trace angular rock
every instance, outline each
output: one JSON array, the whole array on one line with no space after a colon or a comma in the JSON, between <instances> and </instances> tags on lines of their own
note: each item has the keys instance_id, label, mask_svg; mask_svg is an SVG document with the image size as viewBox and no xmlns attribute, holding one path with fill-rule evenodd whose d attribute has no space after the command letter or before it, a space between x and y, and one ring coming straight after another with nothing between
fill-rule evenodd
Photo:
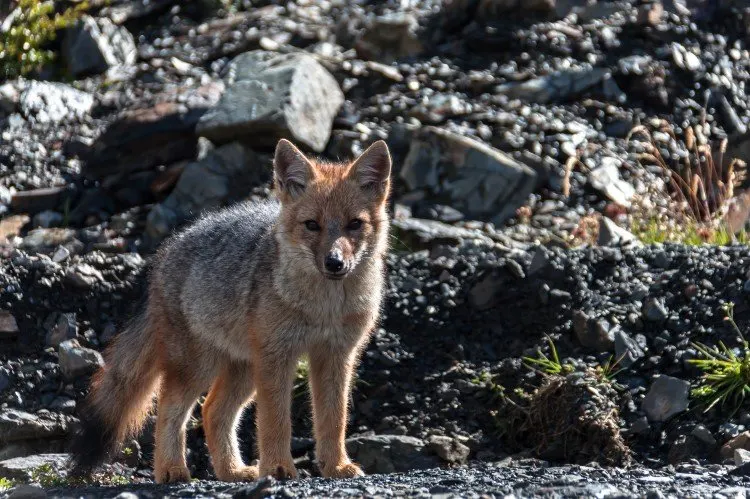
<instances>
[{"instance_id":1,"label":"angular rock","mask_svg":"<svg viewBox=\"0 0 750 499\"><path fill-rule=\"evenodd\" d=\"M684 411L688 408L690 383L684 380L664 375L659 375L655 379L642 403L642 407L650 421L660 422L665 421L675 415Z\"/></svg>"},{"instance_id":2,"label":"angular rock","mask_svg":"<svg viewBox=\"0 0 750 499\"><path fill-rule=\"evenodd\" d=\"M527 101L543 103L562 100L581 93L595 85L599 84L610 74L609 69L594 68L576 69L557 72L520 83L506 83L495 88L495 94L504 95L513 99L521 99Z\"/></svg>"},{"instance_id":3,"label":"angular rock","mask_svg":"<svg viewBox=\"0 0 750 499\"><path fill-rule=\"evenodd\" d=\"M95 285L96 283L105 281L102 275L97 269L88 264L82 263L81 264L77 264L68 269L65 276L66 282L80 289L88 289Z\"/></svg>"},{"instance_id":4,"label":"angular rock","mask_svg":"<svg viewBox=\"0 0 750 499\"><path fill-rule=\"evenodd\" d=\"M720 454L723 459L732 459L736 450L738 449L742 449L750 451L750 431L746 431L741 433L727 442L721 447Z\"/></svg>"},{"instance_id":5,"label":"angular rock","mask_svg":"<svg viewBox=\"0 0 750 499\"><path fill-rule=\"evenodd\" d=\"M194 160L198 151L195 127L207 108L217 103L223 89L223 83L210 83L195 90L196 95L203 97L188 106L182 103L166 101L157 103L152 107L126 111L113 123L107 129L84 155L85 163L83 174L92 180L103 180L103 187L111 187L122 182L127 182L133 173L149 170L161 165L168 165L181 160ZM162 96L165 100L172 97Z\"/></svg>"},{"instance_id":6,"label":"angular rock","mask_svg":"<svg viewBox=\"0 0 750 499\"><path fill-rule=\"evenodd\" d=\"M65 378L71 380L83 375L89 374L93 372L98 368L104 365L104 361L102 355L95 350L83 347L74 339L63 341L59 346L58 351L60 370Z\"/></svg>"},{"instance_id":7,"label":"angular rock","mask_svg":"<svg viewBox=\"0 0 750 499\"><path fill-rule=\"evenodd\" d=\"M452 464L466 464L471 450L465 445L456 439L440 435L432 435L427 441L427 448L436 454L445 461Z\"/></svg>"},{"instance_id":8,"label":"angular rock","mask_svg":"<svg viewBox=\"0 0 750 499\"><path fill-rule=\"evenodd\" d=\"M64 121L73 121L78 120L89 114L94 104L94 99L92 95L81 91L63 83L30 81L21 94L19 105L23 115L38 122L55 124Z\"/></svg>"},{"instance_id":9,"label":"angular rock","mask_svg":"<svg viewBox=\"0 0 750 499\"><path fill-rule=\"evenodd\" d=\"M748 450L739 448L734 450L734 462L736 466L740 466L744 464L750 463L750 451Z\"/></svg>"},{"instance_id":10,"label":"angular rock","mask_svg":"<svg viewBox=\"0 0 750 499\"><path fill-rule=\"evenodd\" d=\"M78 328L75 313L61 313L58 317L54 325L48 332L46 336L46 346L58 347L63 341L76 338L78 332Z\"/></svg>"},{"instance_id":11,"label":"angular rock","mask_svg":"<svg viewBox=\"0 0 750 499\"><path fill-rule=\"evenodd\" d=\"M370 19L356 42L355 47L359 56L365 59L380 61L384 63L389 63L401 58L414 56L423 51L423 45L418 36L417 32L419 25L418 20L411 14L403 12L394 12Z\"/></svg>"},{"instance_id":12,"label":"angular rock","mask_svg":"<svg viewBox=\"0 0 750 499\"><path fill-rule=\"evenodd\" d=\"M344 96L335 78L311 56L302 54L281 54L263 51L252 51L240 55L230 62L225 79L228 87L217 104L201 118L197 128L198 133L217 143L223 143L239 140L255 145L272 147L280 137L287 138L318 152L323 151L329 139L333 120L344 101Z\"/></svg>"},{"instance_id":13,"label":"angular rock","mask_svg":"<svg viewBox=\"0 0 750 499\"><path fill-rule=\"evenodd\" d=\"M717 442L711 431L707 429L703 424L699 424L691 431L691 435L695 437L707 445L712 446L710 447L716 446Z\"/></svg>"},{"instance_id":14,"label":"angular rock","mask_svg":"<svg viewBox=\"0 0 750 499\"><path fill-rule=\"evenodd\" d=\"M41 486L28 484L22 484L13 488L7 496L7 499L46 499L48 496L45 490Z\"/></svg>"},{"instance_id":15,"label":"angular rock","mask_svg":"<svg viewBox=\"0 0 750 499\"><path fill-rule=\"evenodd\" d=\"M601 165L593 169L589 174L588 180L593 187L604 194L606 197L619 205L626 208L630 207L632 199L635 194L635 188L629 183L620 178L619 169L620 162L615 158L604 158Z\"/></svg>"},{"instance_id":16,"label":"angular rock","mask_svg":"<svg viewBox=\"0 0 750 499\"><path fill-rule=\"evenodd\" d=\"M0 442L7 443L25 440L59 438L67 436L72 419L68 416L41 411L35 414L17 410L6 410L0 413Z\"/></svg>"},{"instance_id":17,"label":"angular rock","mask_svg":"<svg viewBox=\"0 0 750 499\"><path fill-rule=\"evenodd\" d=\"M615 358L618 362L618 366L622 368L628 368L639 359L645 356L643 349L638 344L635 340L622 330L617 330L614 336Z\"/></svg>"},{"instance_id":18,"label":"angular rock","mask_svg":"<svg viewBox=\"0 0 750 499\"><path fill-rule=\"evenodd\" d=\"M669 316L669 312L661 299L653 297L648 299L644 302L642 312L644 317L651 322L664 322Z\"/></svg>"},{"instance_id":19,"label":"angular rock","mask_svg":"<svg viewBox=\"0 0 750 499\"><path fill-rule=\"evenodd\" d=\"M427 127L414 135L408 154L404 162L400 175L411 190L421 189L428 192L431 201L450 205L471 217L490 221L498 225L514 215L517 209L524 204L536 185L538 176L532 169L500 151L476 140L434 127Z\"/></svg>"},{"instance_id":20,"label":"angular rock","mask_svg":"<svg viewBox=\"0 0 750 499\"><path fill-rule=\"evenodd\" d=\"M0 461L0 477L12 480L27 481L32 478L33 472L41 466L50 466L54 471L62 476L66 475L66 465L69 458L69 454L40 454L23 457L19 457Z\"/></svg>"},{"instance_id":21,"label":"angular rock","mask_svg":"<svg viewBox=\"0 0 750 499\"><path fill-rule=\"evenodd\" d=\"M352 459L363 467L366 473L391 473L419 469L425 469L438 466L441 462L438 457L427 453L423 441L414 437L398 435L377 435L351 438L346 441L347 450Z\"/></svg>"},{"instance_id":22,"label":"angular rock","mask_svg":"<svg viewBox=\"0 0 750 499\"><path fill-rule=\"evenodd\" d=\"M614 221L607 217L602 217L599 226L599 232L597 238L597 244L601 246L642 246L642 243L638 240L636 236L629 231L617 225Z\"/></svg>"},{"instance_id":23,"label":"angular rock","mask_svg":"<svg viewBox=\"0 0 750 499\"><path fill-rule=\"evenodd\" d=\"M111 20L105 18L95 19L89 16L83 16L74 26L67 29L62 46L62 52L68 69L73 76L78 76L103 73L111 67L122 65L132 65L136 62L137 50L133 37L124 27L115 25Z\"/></svg>"},{"instance_id":24,"label":"angular rock","mask_svg":"<svg viewBox=\"0 0 750 499\"><path fill-rule=\"evenodd\" d=\"M0 339L13 339L17 337L20 331L16 320L14 316L9 312L4 310L0 310Z\"/></svg>"},{"instance_id":25,"label":"angular rock","mask_svg":"<svg viewBox=\"0 0 750 499\"><path fill-rule=\"evenodd\" d=\"M583 312L579 310L573 312L573 319L574 331L578 340L584 347L599 351L608 351L613 347L615 335L618 329L615 325L614 328L606 319L600 318L590 318Z\"/></svg>"},{"instance_id":26,"label":"angular rock","mask_svg":"<svg viewBox=\"0 0 750 499\"><path fill-rule=\"evenodd\" d=\"M214 209L234 200L246 196L252 187L260 184L268 177L269 171L262 166L268 163L267 158L258 155L240 144L235 142L217 148L208 152L204 158L186 166L172 193L164 202L155 206L148 215L146 232L154 242L161 240L176 227L205 210Z\"/></svg>"}]
</instances>

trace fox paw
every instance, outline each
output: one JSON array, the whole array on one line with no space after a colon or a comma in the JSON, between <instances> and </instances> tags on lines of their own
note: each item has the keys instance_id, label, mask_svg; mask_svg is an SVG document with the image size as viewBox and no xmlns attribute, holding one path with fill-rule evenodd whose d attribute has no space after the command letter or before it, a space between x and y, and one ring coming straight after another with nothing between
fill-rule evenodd
<instances>
[{"instance_id":1,"label":"fox paw","mask_svg":"<svg viewBox=\"0 0 750 499\"><path fill-rule=\"evenodd\" d=\"M259 470L257 466L240 466L228 471L215 473L220 481L233 482L254 481L258 479L259 475Z\"/></svg>"},{"instance_id":2,"label":"fox paw","mask_svg":"<svg viewBox=\"0 0 750 499\"><path fill-rule=\"evenodd\" d=\"M190 473L186 466L170 466L172 467L167 467L156 469L154 473L155 475L155 481L160 484L183 482L189 482L191 478Z\"/></svg>"},{"instance_id":3,"label":"fox paw","mask_svg":"<svg viewBox=\"0 0 750 499\"><path fill-rule=\"evenodd\" d=\"M323 476L327 478L350 478L364 476L364 473L360 467L353 463L344 463L346 464L341 464L334 467L326 468L322 471Z\"/></svg>"},{"instance_id":4,"label":"fox paw","mask_svg":"<svg viewBox=\"0 0 750 499\"><path fill-rule=\"evenodd\" d=\"M294 479L298 477L297 471L293 463L287 463L289 464L261 465L260 470L260 476L271 476L279 480L290 479Z\"/></svg>"}]
</instances>

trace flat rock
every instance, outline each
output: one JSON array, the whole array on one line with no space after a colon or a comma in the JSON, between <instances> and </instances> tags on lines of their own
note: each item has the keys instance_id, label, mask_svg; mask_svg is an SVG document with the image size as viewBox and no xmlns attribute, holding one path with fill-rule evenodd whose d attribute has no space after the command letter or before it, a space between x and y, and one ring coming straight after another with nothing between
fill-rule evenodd
<instances>
[{"instance_id":1,"label":"flat rock","mask_svg":"<svg viewBox=\"0 0 750 499\"><path fill-rule=\"evenodd\" d=\"M414 437L398 435L376 435L374 436L365 436L348 439L346 443L347 450L353 460L360 464L364 469L366 473L389 473L406 471L416 469L425 469L438 466L441 459L426 452L425 443L421 440Z\"/></svg>"},{"instance_id":2,"label":"flat rock","mask_svg":"<svg viewBox=\"0 0 750 499\"><path fill-rule=\"evenodd\" d=\"M668 420L671 417L684 411L688 408L689 398L690 382L669 376L659 375L656 378L643 401L642 407L650 421L660 422Z\"/></svg>"},{"instance_id":3,"label":"flat rock","mask_svg":"<svg viewBox=\"0 0 750 499\"><path fill-rule=\"evenodd\" d=\"M67 188L63 186L57 186L55 187L49 187L17 192L11 197L11 207L16 211L32 215L47 210L53 210L61 206L64 200Z\"/></svg>"},{"instance_id":4,"label":"flat rock","mask_svg":"<svg viewBox=\"0 0 750 499\"><path fill-rule=\"evenodd\" d=\"M0 461L0 477L12 480L26 481L32 478L33 472L41 466L50 466L57 474L66 475L66 463L69 457L69 454L39 454L23 457L19 457Z\"/></svg>"},{"instance_id":5,"label":"flat rock","mask_svg":"<svg viewBox=\"0 0 750 499\"><path fill-rule=\"evenodd\" d=\"M18 410L6 410L0 413L0 442L6 443L24 440L59 438L67 436L70 424L73 420L70 416L42 411L34 414Z\"/></svg>"},{"instance_id":6,"label":"flat rock","mask_svg":"<svg viewBox=\"0 0 750 499\"><path fill-rule=\"evenodd\" d=\"M466 137L435 127L428 127L415 134L400 173L401 177L411 190L425 190L432 201L450 205L471 217L492 222L499 225L515 214L516 210L525 203L536 185L537 175L532 169L500 151L474 139Z\"/></svg>"},{"instance_id":7,"label":"flat rock","mask_svg":"<svg viewBox=\"0 0 750 499\"><path fill-rule=\"evenodd\" d=\"M574 69L556 72L520 83L508 83L498 86L494 93L514 98L541 103L561 100L581 93L593 86L599 84L610 74L609 70L600 68L588 68L586 69Z\"/></svg>"},{"instance_id":8,"label":"flat rock","mask_svg":"<svg viewBox=\"0 0 750 499\"><path fill-rule=\"evenodd\" d=\"M197 128L198 133L217 143L223 143L239 140L255 145L272 147L280 137L286 138L317 152L322 152L329 140L333 120L343 103L344 97L335 78L311 56L300 54L281 54L263 51L251 51L240 55L230 62L225 78L227 88L218 103L201 118Z\"/></svg>"},{"instance_id":9,"label":"flat rock","mask_svg":"<svg viewBox=\"0 0 750 499\"><path fill-rule=\"evenodd\" d=\"M495 242L481 230L462 228L434 220L426 220L414 218L394 219L391 225L397 230L399 239L412 250L429 249L442 244L453 246L458 246L467 241L474 241L491 245Z\"/></svg>"}]
</instances>

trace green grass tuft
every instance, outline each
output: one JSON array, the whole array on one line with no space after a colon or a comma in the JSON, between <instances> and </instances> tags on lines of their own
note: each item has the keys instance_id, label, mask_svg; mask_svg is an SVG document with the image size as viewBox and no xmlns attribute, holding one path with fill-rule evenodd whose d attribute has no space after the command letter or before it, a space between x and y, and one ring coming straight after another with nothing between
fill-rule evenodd
<instances>
[{"instance_id":1,"label":"green grass tuft","mask_svg":"<svg viewBox=\"0 0 750 499\"><path fill-rule=\"evenodd\" d=\"M631 231L643 244L678 243L691 246L697 246L705 244L724 246L735 244L750 244L750 239L744 229L737 234L732 234L723 223L715 228L708 225L698 224L692 221L681 224L675 224L671 226L667 223L661 223L656 217L645 221L634 219L631 225Z\"/></svg>"},{"instance_id":2,"label":"green grass tuft","mask_svg":"<svg viewBox=\"0 0 750 499\"><path fill-rule=\"evenodd\" d=\"M539 349L537 358L527 357L522 357L528 367L536 371L546 375L557 375L570 373L574 370L573 366L567 364L563 364L560 362L556 347L551 338L547 337L550 348L551 358L548 357Z\"/></svg>"},{"instance_id":3,"label":"green grass tuft","mask_svg":"<svg viewBox=\"0 0 750 499\"><path fill-rule=\"evenodd\" d=\"M4 477L0 477L0 491L5 491L15 486L15 482L14 481Z\"/></svg>"},{"instance_id":4,"label":"green grass tuft","mask_svg":"<svg viewBox=\"0 0 750 499\"><path fill-rule=\"evenodd\" d=\"M83 486L95 484L102 486L113 486L126 485L130 483L130 478L119 474L109 472L105 473L98 473L90 478L78 477L67 477L62 475L50 464L42 464L30 472L30 482L39 484L45 488L65 487L76 486Z\"/></svg>"},{"instance_id":5,"label":"green grass tuft","mask_svg":"<svg viewBox=\"0 0 750 499\"><path fill-rule=\"evenodd\" d=\"M706 412L717 406L730 409L732 415L736 412L750 393L750 346L739 329L734 319L732 303L728 303L723 306L726 318L740 338L741 345L737 354L722 342L712 348L702 344L695 344L696 349L703 355L704 359L692 359L688 361L695 365L704 372L700 385L692 390L693 397L699 399Z\"/></svg>"}]
</instances>

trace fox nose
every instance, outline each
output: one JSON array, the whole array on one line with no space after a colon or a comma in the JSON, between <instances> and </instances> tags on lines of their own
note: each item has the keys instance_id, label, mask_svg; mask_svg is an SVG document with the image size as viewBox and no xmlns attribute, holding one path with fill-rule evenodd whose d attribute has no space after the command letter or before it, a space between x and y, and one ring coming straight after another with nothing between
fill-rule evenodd
<instances>
[{"instance_id":1,"label":"fox nose","mask_svg":"<svg viewBox=\"0 0 750 499\"><path fill-rule=\"evenodd\" d=\"M326 257L324 262L326 270L333 273L337 273L341 272L344 268L344 262L339 252L330 252Z\"/></svg>"}]
</instances>

